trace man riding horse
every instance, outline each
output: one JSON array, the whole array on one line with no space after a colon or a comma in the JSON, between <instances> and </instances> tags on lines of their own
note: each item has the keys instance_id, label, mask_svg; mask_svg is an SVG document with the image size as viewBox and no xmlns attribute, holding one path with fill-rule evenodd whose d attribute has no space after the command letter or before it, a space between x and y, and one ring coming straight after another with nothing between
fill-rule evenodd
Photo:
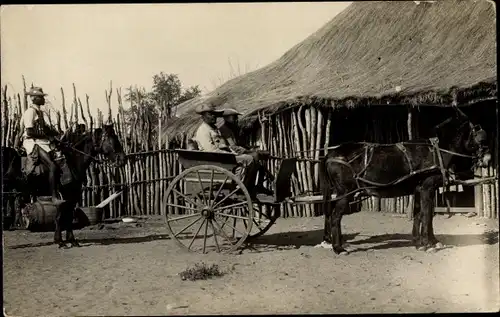
<instances>
[{"instance_id":1,"label":"man riding horse","mask_svg":"<svg viewBox=\"0 0 500 317\"><path fill-rule=\"evenodd\" d=\"M24 112L21 123L24 128L23 141L22 145L31 160L26 174L30 174L40 160L48 170L49 176L49 187L53 202L57 203L57 174L58 168L51 156L56 150L57 139L54 137L58 134L48 126L45 121L42 108L45 104L45 96L47 96L40 87L33 87L25 94L31 97L32 105Z\"/></svg>"},{"instance_id":2,"label":"man riding horse","mask_svg":"<svg viewBox=\"0 0 500 317\"><path fill-rule=\"evenodd\" d=\"M73 234L73 213L82 196L82 189L86 179L86 173L92 162L99 164L107 164L111 167L122 167L126 162L126 157L119 139L116 134L112 123L88 131L81 125L74 131L68 128L60 140L56 139L57 132L53 131L46 125L42 111L46 95L41 88L35 87L25 94L30 95L33 105L23 113L22 124L24 131L22 144L27 154L24 172L21 167L22 156L13 149L1 148L5 152L11 153L13 170L11 177L14 181L16 191L22 193L21 205L27 204L29 198L50 194L54 203L58 206L55 217L55 223L54 242L61 247L66 247L69 242L73 247L79 245ZM62 233L65 229L66 233L66 242L62 238ZM59 194L62 200L56 200ZM16 182L17 177L23 181ZM14 146L18 147L19 139ZM45 185L49 180L49 188Z\"/></svg>"}]
</instances>

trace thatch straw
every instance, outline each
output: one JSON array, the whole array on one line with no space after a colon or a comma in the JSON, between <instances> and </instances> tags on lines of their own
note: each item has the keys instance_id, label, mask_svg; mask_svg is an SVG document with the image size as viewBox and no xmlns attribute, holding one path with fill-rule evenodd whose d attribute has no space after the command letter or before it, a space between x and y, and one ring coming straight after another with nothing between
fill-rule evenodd
<instances>
[{"instance_id":1,"label":"thatch straw","mask_svg":"<svg viewBox=\"0 0 500 317\"><path fill-rule=\"evenodd\" d=\"M413 1L395 2L355 2L320 29L284 54L281 58L267 66L229 81L202 98L193 99L179 106L179 118L171 121L164 133L172 137L193 133L200 120L193 110L201 103L212 99L222 107L232 107L243 113L248 124L254 122L258 111L273 113L282 109L307 104L332 107L350 107L377 104L449 105L454 98L459 103L482 98L496 96L496 55L495 10L493 5L485 0L421 2L417 4Z\"/></svg>"}]
</instances>

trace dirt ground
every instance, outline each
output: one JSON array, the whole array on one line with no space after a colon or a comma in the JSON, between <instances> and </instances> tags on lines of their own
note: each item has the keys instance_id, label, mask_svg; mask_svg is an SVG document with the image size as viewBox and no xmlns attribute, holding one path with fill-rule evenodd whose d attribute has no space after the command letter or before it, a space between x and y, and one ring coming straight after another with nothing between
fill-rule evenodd
<instances>
[{"instance_id":1,"label":"dirt ground","mask_svg":"<svg viewBox=\"0 0 500 317\"><path fill-rule=\"evenodd\" d=\"M353 252L346 256L335 256L331 250L314 247L322 241L323 218L279 219L269 232L240 254L222 255L214 253L203 255L183 252L166 234L165 225L153 219L142 223L107 225L100 229L75 231L82 244L82 248L62 250L51 244L52 233L32 233L24 231L4 232L4 306L8 316L105 315L264 314L279 313L360 313L498 311L500 307L498 221L473 218L436 216L434 226L437 237L445 244L456 246L433 253L419 252L409 244L411 224L406 218L392 214L363 212L344 217L343 233L347 235L349 249ZM208 264L217 264L229 274L219 278L199 281L182 281L178 273L202 261Z\"/></svg>"}]
</instances>

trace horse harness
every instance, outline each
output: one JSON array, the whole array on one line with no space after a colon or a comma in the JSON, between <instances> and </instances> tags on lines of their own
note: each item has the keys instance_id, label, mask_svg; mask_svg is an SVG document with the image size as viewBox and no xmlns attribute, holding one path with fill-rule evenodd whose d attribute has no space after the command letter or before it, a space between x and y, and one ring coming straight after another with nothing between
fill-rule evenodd
<instances>
[{"instance_id":1,"label":"horse harness","mask_svg":"<svg viewBox=\"0 0 500 317\"><path fill-rule=\"evenodd\" d=\"M81 143L85 141L89 138L94 138L92 137L94 136L89 133L85 135L77 142L72 146L65 144L65 146L71 150L88 157L92 159L94 161L101 164L107 165L113 168L114 164L110 164L105 161L94 156L77 149L76 147L78 147ZM100 141L97 147L94 146L94 150L97 151L102 148L102 146L104 142L106 133L104 131L101 137Z\"/></svg>"},{"instance_id":2,"label":"horse harness","mask_svg":"<svg viewBox=\"0 0 500 317\"><path fill-rule=\"evenodd\" d=\"M362 187L360 182L366 183L372 186L369 188L383 187L393 185L401 181L418 173L439 168L440 171L443 178L444 185L447 186L451 180L449 176L454 173L445 168L442 153L443 152L450 154L468 158L474 158L470 155L467 155L444 149L439 148L439 142L438 138L429 138L430 144L426 143L419 144L415 143L411 144L432 146L433 154L435 165L429 168L415 171L413 167L413 162L403 142L396 143L395 145L403 154L408 164L410 170L409 174L394 181L387 184L384 184L372 181L365 178L367 170L374 154L374 148L378 145L373 143L365 143L365 149L348 160L343 157L333 158L329 158L329 161L341 164L349 168L353 174L358 190L368 189L369 187ZM351 164L363 154L364 154L364 167L358 172L355 171Z\"/></svg>"}]
</instances>

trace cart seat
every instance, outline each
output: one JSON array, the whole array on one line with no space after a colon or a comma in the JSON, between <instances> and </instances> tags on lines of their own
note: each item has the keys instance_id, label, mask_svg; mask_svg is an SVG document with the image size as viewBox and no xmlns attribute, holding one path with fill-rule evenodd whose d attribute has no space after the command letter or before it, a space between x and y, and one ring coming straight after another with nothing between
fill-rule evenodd
<instances>
[{"instance_id":1,"label":"cart seat","mask_svg":"<svg viewBox=\"0 0 500 317\"><path fill-rule=\"evenodd\" d=\"M205 151L193 150L178 149L175 150L179 157L179 161L185 170L186 169L196 166L203 165L213 165L221 167L231 171L238 165L234 154L230 153L218 152L209 152Z\"/></svg>"}]
</instances>

